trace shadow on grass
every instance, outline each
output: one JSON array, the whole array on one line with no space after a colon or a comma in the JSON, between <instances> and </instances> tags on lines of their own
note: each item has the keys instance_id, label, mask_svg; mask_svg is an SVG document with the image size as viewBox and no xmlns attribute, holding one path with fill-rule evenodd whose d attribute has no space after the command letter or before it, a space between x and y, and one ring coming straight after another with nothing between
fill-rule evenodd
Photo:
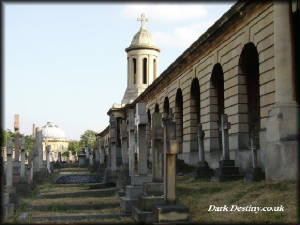
<instances>
[{"instance_id":1,"label":"shadow on grass","mask_svg":"<svg viewBox=\"0 0 300 225\"><path fill-rule=\"evenodd\" d=\"M50 194L45 194L40 197L42 198L52 199L61 198L74 198L91 197L110 197L115 195L116 191L115 189L111 190L107 190L91 191L83 191L72 193L68 193Z\"/></svg>"},{"instance_id":2,"label":"shadow on grass","mask_svg":"<svg viewBox=\"0 0 300 225\"><path fill-rule=\"evenodd\" d=\"M181 187L177 187L176 190L176 194L180 195L184 195L190 193L197 194L195 195L202 194L210 194L217 193L223 190L221 187L209 187L195 188Z\"/></svg>"},{"instance_id":3,"label":"shadow on grass","mask_svg":"<svg viewBox=\"0 0 300 225\"><path fill-rule=\"evenodd\" d=\"M115 208L120 206L120 203L118 202L111 202L111 203L91 204L57 204L53 203L50 205L36 206L32 206L31 209L35 211L43 211L62 212L70 212L78 210L99 210L111 208Z\"/></svg>"}]
</instances>

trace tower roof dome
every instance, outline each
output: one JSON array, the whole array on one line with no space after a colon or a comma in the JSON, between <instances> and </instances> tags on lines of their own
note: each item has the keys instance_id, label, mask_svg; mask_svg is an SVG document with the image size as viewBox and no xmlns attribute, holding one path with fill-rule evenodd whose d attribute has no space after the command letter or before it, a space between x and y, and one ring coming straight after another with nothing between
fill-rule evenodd
<instances>
[{"instance_id":1,"label":"tower roof dome","mask_svg":"<svg viewBox=\"0 0 300 225\"><path fill-rule=\"evenodd\" d=\"M51 122L47 122L47 124L42 127L42 134L43 138L54 139L66 139L66 137L64 131L55 124L56 123Z\"/></svg>"},{"instance_id":2,"label":"tower roof dome","mask_svg":"<svg viewBox=\"0 0 300 225\"><path fill-rule=\"evenodd\" d=\"M138 49L153 49L159 51L161 50L159 48L155 46L154 40L150 32L146 30L143 23L149 21L146 19L144 14L142 14L140 19L139 17L138 20L141 21L141 25L140 29L134 36L129 47L125 49L127 52L131 50Z\"/></svg>"}]
</instances>

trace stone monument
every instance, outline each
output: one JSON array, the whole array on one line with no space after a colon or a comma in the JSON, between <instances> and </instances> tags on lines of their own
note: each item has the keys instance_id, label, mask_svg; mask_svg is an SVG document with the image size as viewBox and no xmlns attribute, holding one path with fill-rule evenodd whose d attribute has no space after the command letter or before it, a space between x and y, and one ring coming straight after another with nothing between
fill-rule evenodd
<instances>
[{"instance_id":1,"label":"stone monument","mask_svg":"<svg viewBox=\"0 0 300 225\"><path fill-rule=\"evenodd\" d=\"M228 121L228 117L226 114L222 114L221 117L221 121L220 130L222 133L222 159L219 163L219 168L216 169L215 173L215 177L212 178L212 181L220 182L229 180L240 179L241 177L239 174L239 168L235 167L235 163L234 160L230 160L229 149L229 138L228 131L230 128L230 124Z\"/></svg>"},{"instance_id":2,"label":"stone monument","mask_svg":"<svg viewBox=\"0 0 300 225\"><path fill-rule=\"evenodd\" d=\"M187 222L189 219L189 210L185 205L179 204L176 200L176 156L179 151L179 143L176 139L176 124L173 120L172 110L170 109L168 117L163 119L164 133L164 180L164 203L160 204L154 204L153 209L155 222L161 223L166 222Z\"/></svg>"}]
</instances>

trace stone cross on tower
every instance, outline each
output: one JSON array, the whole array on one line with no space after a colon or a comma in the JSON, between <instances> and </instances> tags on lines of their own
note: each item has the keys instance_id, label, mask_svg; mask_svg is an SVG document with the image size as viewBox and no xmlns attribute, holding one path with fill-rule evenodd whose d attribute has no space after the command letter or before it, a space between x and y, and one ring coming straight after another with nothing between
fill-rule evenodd
<instances>
[{"instance_id":1,"label":"stone cross on tower","mask_svg":"<svg viewBox=\"0 0 300 225\"><path fill-rule=\"evenodd\" d=\"M144 27L144 23L149 21L148 20L147 18L146 18L144 13L142 13L141 16L141 18L137 18L137 21L141 21L141 29L145 28Z\"/></svg>"}]
</instances>

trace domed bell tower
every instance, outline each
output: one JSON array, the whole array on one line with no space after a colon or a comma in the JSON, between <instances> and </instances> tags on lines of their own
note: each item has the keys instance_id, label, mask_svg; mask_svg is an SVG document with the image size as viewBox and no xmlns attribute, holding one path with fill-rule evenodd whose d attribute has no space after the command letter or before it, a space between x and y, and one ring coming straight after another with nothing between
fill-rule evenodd
<instances>
[{"instance_id":1,"label":"domed bell tower","mask_svg":"<svg viewBox=\"0 0 300 225\"><path fill-rule=\"evenodd\" d=\"M127 87L124 96L122 100L122 104L130 103L136 99L156 78L158 74L157 70L158 60L158 56L160 49L154 45L154 41L152 36L145 28L145 22L148 21L143 12L143 14L137 20L141 22L141 26L139 31L135 34L129 47L124 50L127 52Z\"/></svg>"}]
</instances>

